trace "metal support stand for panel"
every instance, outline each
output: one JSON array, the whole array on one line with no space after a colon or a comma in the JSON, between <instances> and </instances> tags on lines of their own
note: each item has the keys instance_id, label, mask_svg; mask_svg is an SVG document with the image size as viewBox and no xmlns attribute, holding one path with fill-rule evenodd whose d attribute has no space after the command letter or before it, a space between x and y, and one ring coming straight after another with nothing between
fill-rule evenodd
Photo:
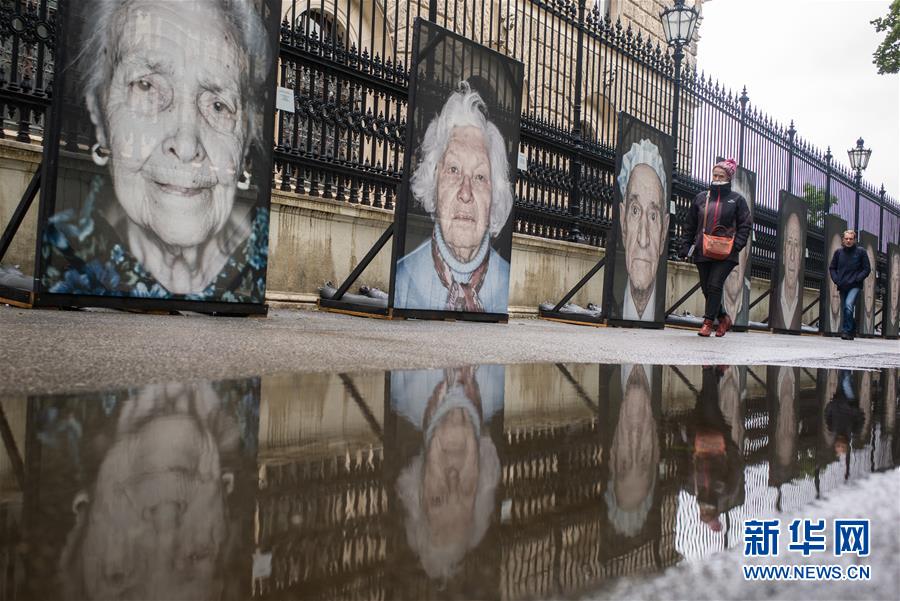
<instances>
[{"instance_id":1,"label":"metal support stand for panel","mask_svg":"<svg viewBox=\"0 0 900 601\"><path fill-rule=\"evenodd\" d=\"M0 265L15 236L35 199L40 188L42 168L42 164L39 164L26 189L3 232L0 242ZM27 290L0 285L0 302L23 308L31 308L34 303L34 288Z\"/></svg>"},{"instance_id":2,"label":"metal support stand for panel","mask_svg":"<svg viewBox=\"0 0 900 601\"><path fill-rule=\"evenodd\" d=\"M321 298L316 302L320 310L357 316L389 319L393 318L392 310L386 306L382 307L350 302L343 300L344 295L394 235L395 224L393 223L388 226L375 243L340 286L331 298Z\"/></svg>"},{"instance_id":3,"label":"metal support stand for panel","mask_svg":"<svg viewBox=\"0 0 900 601\"><path fill-rule=\"evenodd\" d=\"M562 312L561 310L587 283L596 274L605 266L606 258L604 255L587 273L551 310L545 310L539 306L539 318L578 325L603 326L605 321L602 315L597 317L589 315L584 315L576 313Z\"/></svg>"}]
</instances>

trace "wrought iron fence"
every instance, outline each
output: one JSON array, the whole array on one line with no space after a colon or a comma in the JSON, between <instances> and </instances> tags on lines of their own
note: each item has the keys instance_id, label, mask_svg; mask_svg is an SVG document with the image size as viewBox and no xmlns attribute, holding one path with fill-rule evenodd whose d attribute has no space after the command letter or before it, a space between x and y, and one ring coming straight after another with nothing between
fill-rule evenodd
<instances>
[{"instance_id":1,"label":"wrought iron fence","mask_svg":"<svg viewBox=\"0 0 900 601\"><path fill-rule=\"evenodd\" d=\"M617 113L623 110L664 131L670 131L675 83L672 55L636 25L610 20L601 1L553 0L282 0L279 84L294 90L294 112L277 111L275 127L275 166L272 183L275 188L356 204L393 210L403 165L412 23L420 16L524 62L525 66L520 152L526 156L527 168L518 172L515 207L515 232L549 238L573 240L604 247L611 220ZM851 170L798 136L793 124L785 128L751 103L746 91L736 94L687 66L682 78L670 259L691 198L704 188L710 166L718 155L736 156L742 165L758 174L752 275L769 279L774 260L779 189L784 189L807 199L811 204L806 286L819 287L824 276L822 216L829 211L853 224L858 211L860 228L878 234L882 251L878 259L879 285L883 285L886 245L900 234L900 203L866 181L858 185ZM40 134L52 87L56 0L0 0L0 105L7 130L24 143Z\"/></svg>"}]
</instances>

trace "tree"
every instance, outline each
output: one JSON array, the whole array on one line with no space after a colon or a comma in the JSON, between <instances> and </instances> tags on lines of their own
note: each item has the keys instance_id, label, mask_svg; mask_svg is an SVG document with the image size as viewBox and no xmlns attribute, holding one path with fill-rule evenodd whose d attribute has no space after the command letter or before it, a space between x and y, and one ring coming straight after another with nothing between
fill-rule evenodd
<instances>
[{"instance_id":1,"label":"tree","mask_svg":"<svg viewBox=\"0 0 900 601\"><path fill-rule=\"evenodd\" d=\"M888 14L884 17L875 19L870 22L875 26L876 33L887 31L887 35L873 54L873 62L878 68L878 74L896 74L900 69L900 0L894 0L889 7Z\"/></svg>"},{"instance_id":2,"label":"tree","mask_svg":"<svg viewBox=\"0 0 900 601\"><path fill-rule=\"evenodd\" d=\"M824 216L828 214L831 206L837 203L838 199L833 195L826 196L824 189L818 187L810 183L804 183L803 188L803 197L807 204L808 208L808 222L811 226L822 227L824 220Z\"/></svg>"}]
</instances>

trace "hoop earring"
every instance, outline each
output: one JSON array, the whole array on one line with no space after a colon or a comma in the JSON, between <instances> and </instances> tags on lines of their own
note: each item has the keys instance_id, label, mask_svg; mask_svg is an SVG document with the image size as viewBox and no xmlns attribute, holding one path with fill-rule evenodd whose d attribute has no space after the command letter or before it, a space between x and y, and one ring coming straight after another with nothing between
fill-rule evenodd
<instances>
[{"instance_id":1,"label":"hoop earring","mask_svg":"<svg viewBox=\"0 0 900 601\"><path fill-rule=\"evenodd\" d=\"M105 166L108 164L110 155L109 150L97 143L96 143L91 147L92 161L98 166Z\"/></svg>"},{"instance_id":2,"label":"hoop earring","mask_svg":"<svg viewBox=\"0 0 900 601\"><path fill-rule=\"evenodd\" d=\"M243 171L237 182L236 187L239 189L244 191L249 190L251 181L251 174L247 170L243 170Z\"/></svg>"}]
</instances>

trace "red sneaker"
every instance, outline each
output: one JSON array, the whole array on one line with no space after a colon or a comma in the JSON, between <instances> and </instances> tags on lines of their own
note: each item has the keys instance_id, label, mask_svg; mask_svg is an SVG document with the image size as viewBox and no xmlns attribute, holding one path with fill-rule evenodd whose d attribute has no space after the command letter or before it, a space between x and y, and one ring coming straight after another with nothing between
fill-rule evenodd
<instances>
[{"instance_id":1,"label":"red sneaker","mask_svg":"<svg viewBox=\"0 0 900 601\"><path fill-rule=\"evenodd\" d=\"M721 337L725 335L727 331L729 331L733 325L732 319L726 314L726 315L719 319L719 320L715 335L717 337Z\"/></svg>"},{"instance_id":2,"label":"red sneaker","mask_svg":"<svg viewBox=\"0 0 900 601\"><path fill-rule=\"evenodd\" d=\"M711 335L713 327L713 321L709 319L704 319L702 326L697 335L704 337L708 337Z\"/></svg>"}]
</instances>

